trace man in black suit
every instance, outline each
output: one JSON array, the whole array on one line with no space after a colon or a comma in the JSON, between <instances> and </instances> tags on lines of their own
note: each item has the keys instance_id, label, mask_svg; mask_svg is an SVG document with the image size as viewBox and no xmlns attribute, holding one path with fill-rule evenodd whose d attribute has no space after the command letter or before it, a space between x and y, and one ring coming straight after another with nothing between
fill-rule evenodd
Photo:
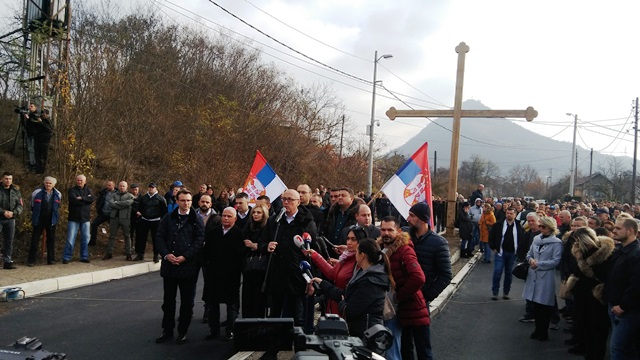
<instances>
[{"instance_id":1,"label":"man in black suit","mask_svg":"<svg viewBox=\"0 0 640 360\"><path fill-rule=\"evenodd\" d=\"M210 328L210 333L206 338L212 340L220 336L220 304L226 304L227 317L225 341L231 341L234 337L233 330L234 322L238 315L239 303L239 295L242 267L246 252L242 230L236 225L237 217L236 209L228 207L223 210L221 217L221 223L208 222L205 233L204 261L206 265L205 280L205 301L210 306L208 314L208 321Z\"/></svg>"},{"instance_id":2,"label":"man in black suit","mask_svg":"<svg viewBox=\"0 0 640 360\"><path fill-rule=\"evenodd\" d=\"M172 338L175 325L176 296L179 288L181 301L178 323L178 333L177 344L184 344L187 340L186 334L192 318L193 312L195 288L199 271L199 254L203 247L204 241L204 224L202 220L191 207L192 203L192 193L183 189L176 196L178 208L163 217L159 225L156 240L156 248L162 260L160 273L163 279L164 293L162 309L164 313L162 323L163 332L161 336L156 339L156 343L164 343Z\"/></svg>"}]
</instances>

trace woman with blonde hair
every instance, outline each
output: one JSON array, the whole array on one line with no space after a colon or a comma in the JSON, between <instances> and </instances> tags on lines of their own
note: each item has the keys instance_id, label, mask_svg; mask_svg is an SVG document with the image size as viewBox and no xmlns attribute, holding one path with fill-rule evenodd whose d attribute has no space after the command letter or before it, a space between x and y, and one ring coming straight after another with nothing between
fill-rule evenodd
<instances>
[{"instance_id":1,"label":"woman with blonde hair","mask_svg":"<svg viewBox=\"0 0 640 360\"><path fill-rule=\"evenodd\" d=\"M556 287L554 270L560 262L563 250L563 242L555 236L558 233L556 221L552 218L546 217L540 219L539 224L540 234L534 238L533 242L527 254L526 259L530 265L523 293L525 299L533 302L534 306L535 330L529 338L543 341L548 340L548 331L553 310L556 304L556 295L555 291Z\"/></svg>"},{"instance_id":2,"label":"woman with blonde hair","mask_svg":"<svg viewBox=\"0 0 640 360\"><path fill-rule=\"evenodd\" d=\"M491 263L491 255L492 251L489 246L489 235L491 227L496 223L496 218L494 214L493 208L491 204L486 203L483 207L483 211L480 219L478 224L480 232L480 250L484 253L482 263Z\"/></svg>"},{"instance_id":3,"label":"woman with blonde hair","mask_svg":"<svg viewBox=\"0 0 640 360\"><path fill-rule=\"evenodd\" d=\"M581 341L568 351L572 353L577 353L584 351L585 359L604 359L606 352L606 346L610 324L608 310L603 298L604 279L606 279L612 264L611 258L615 251L615 244L611 238L597 235L592 229L583 227L576 230L571 234L574 242L571 252L577 262L577 267L568 282L574 284L572 290L574 298L574 326L576 339Z\"/></svg>"}]
</instances>

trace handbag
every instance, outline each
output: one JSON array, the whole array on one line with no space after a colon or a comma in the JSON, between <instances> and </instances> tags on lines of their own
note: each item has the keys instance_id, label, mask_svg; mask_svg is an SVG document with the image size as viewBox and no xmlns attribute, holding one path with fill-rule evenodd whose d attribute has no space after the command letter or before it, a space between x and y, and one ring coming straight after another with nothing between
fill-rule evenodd
<instances>
[{"instance_id":1,"label":"handbag","mask_svg":"<svg viewBox=\"0 0 640 360\"><path fill-rule=\"evenodd\" d=\"M266 271L268 260L268 256L258 252L251 255L251 256L247 257L244 268L244 273L255 271Z\"/></svg>"},{"instance_id":2,"label":"handbag","mask_svg":"<svg viewBox=\"0 0 640 360\"><path fill-rule=\"evenodd\" d=\"M519 279L526 280L528 273L528 272L530 265L526 260L515 265L512 271L513 276L514 276Z\"/></svg>"},{"instance_id":3,"label":"handbag","mask_svg":"<svg viewBox=\"0 0 640 360\"><path fill-rule=\"evenodd\" d=\"M387 321L393 319L396 315L396 310L390 296L391 292L387 292L385 296L385 299L383 311L383 320Z\"/></svg>"}]
</instances>

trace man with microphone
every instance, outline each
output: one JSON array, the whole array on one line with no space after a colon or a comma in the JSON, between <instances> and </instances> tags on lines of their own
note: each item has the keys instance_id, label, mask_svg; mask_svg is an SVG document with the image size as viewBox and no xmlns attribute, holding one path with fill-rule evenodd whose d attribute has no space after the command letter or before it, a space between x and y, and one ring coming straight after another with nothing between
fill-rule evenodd
<instances>
[{"instance_id":1,"label":"man with microphone","mask_svg":"<svg viewBox=\"0 0 640 360\"><path fill-rule=\"evenodd\" d=\"M271 299L269 317L276 318L284 317L293 318L295 326L304 326L304 303L305 295L313 293L313 287L304 278L300 266L300 262L306 260L305 254L301 251L299 237L297 242L293 239L297 235L303 238L302 246L304 246L304 232L309 233L312 239L310 247L317 251L317 246L314 240L317 233L317 229L311 213L306 209L300 206L300 195L296 190L288 189L282 195L283 208L280 213L269 218L266 230L263 234L263 242L268 244L267 249L271 257L265 281L265 288ZM268 351L260 358L264 360L277 359L277 351Z\"/></svg>"}]
</instances>

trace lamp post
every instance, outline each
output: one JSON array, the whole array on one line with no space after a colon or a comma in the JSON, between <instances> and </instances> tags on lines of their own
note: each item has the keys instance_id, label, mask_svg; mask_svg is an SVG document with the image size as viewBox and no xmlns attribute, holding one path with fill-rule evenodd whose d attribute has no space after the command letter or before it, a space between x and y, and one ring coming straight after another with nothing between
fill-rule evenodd
<instances>
[{"instance_id":1,"label":"lamp post","mask_svg":"<svg viewBox=\"0 0 640 360\"><path fill-rule=\"evenodd\" d=\"M375 100L376 96L377 74L377 64L379 60L384 59L390 58L394 55L389 54L385 54L378 57L377 49L374 54L374 63L373 82L372 101L371 116L371 120L369 128L369 133L370 141L369 145L368 170L368 191L367 195L370 195L372 193L373 171L373 152L374 136L375 114Z\"/></svg>"},{"instance_id":2,"label":"lamp post","mask_svg":"<svg viewBox=\"0 0 640 360\"><path fill-rule=\"evenodd\" d=\"M573 116L574 118L574 128L573 139L572 154L570 170L570 176L569 193L572 198L574 195L574 186L575 182L574 173L574 167L576 152L576 142L577 124L578 116L576 113L575 115L571 113L566 113L567 116Z\"/></svg>"}]
</instances>

